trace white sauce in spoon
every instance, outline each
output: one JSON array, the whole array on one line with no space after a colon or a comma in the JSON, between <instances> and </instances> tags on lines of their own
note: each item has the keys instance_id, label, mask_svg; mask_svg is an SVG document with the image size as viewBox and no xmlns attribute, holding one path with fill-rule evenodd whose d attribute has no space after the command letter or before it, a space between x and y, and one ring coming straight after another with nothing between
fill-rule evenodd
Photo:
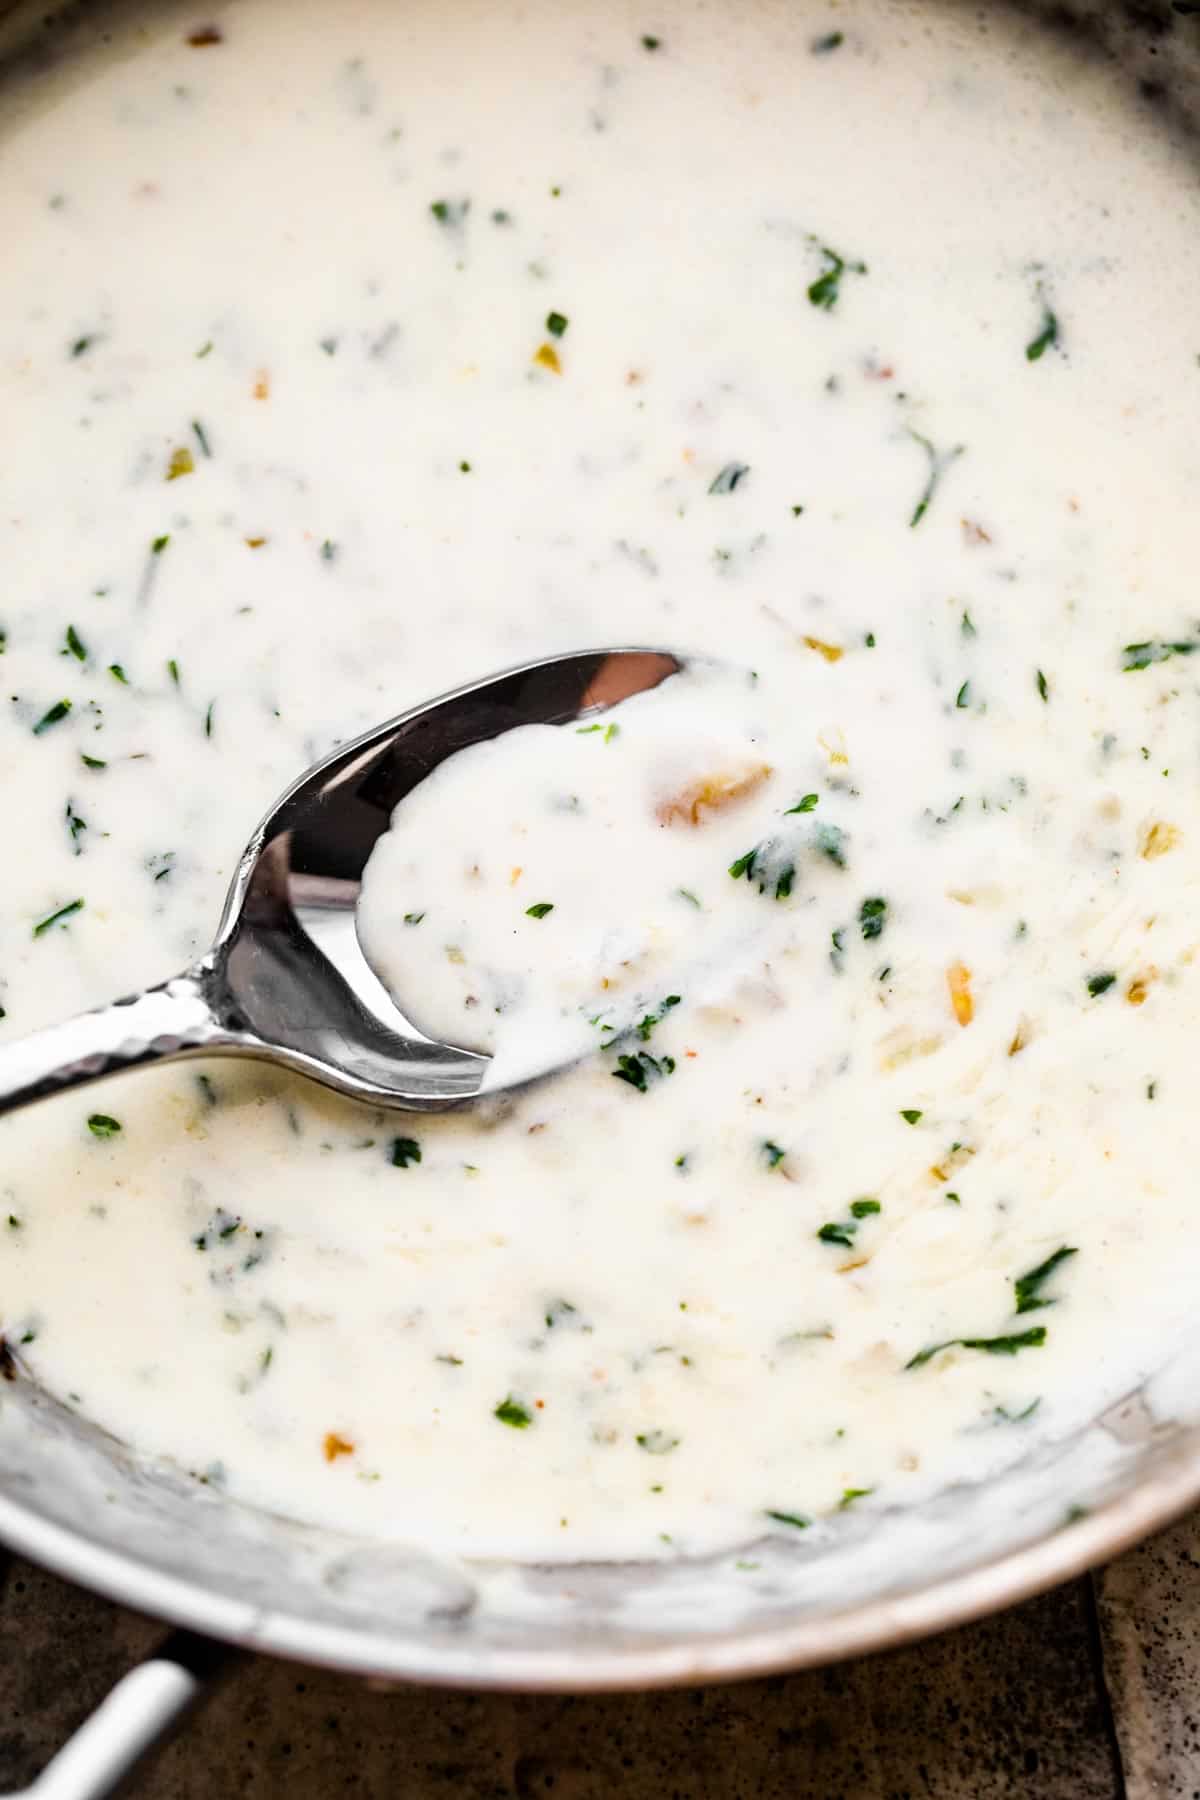
<instances>
[{"instance_id":1,"label":"white sauce in spoon","mask_svg":"<svg viewBox=\"0 0 1200 1800\"><path fill-rule=\"evenodd\" d=\"M207 944L246 831L286 782L333 743L456 683L537 655L605 642L659 642L759 673L752 707L727 725L767 733L772 782L702 828L663 828L653 881L693 887L719 924L769 914L771 943L719 1001L685 988L653 1029L513 1098L437 1119L374 1115L252 1065L152 1072L0 1122L0 1329L32 1375L113 1431L271 1509L480 1554L674 1556L980 1478L1082 1420L1164 1358L1187 1325L1200 1268L1191 1192L1200 1125L1191 1090L1198 1032L1197 603L1200 200L1193 164L1114 83L1018 24L900 6L565 6L241 0L195 45L196 18L164 9L67 73L9 85L0 130L0 239L6 247L0 397L5 423L0 764L8 806L0 933L0 1031L14 1035L170 973ZM429 851L530 870L520 931L556 933L588 896L541 834L548 775L534 751L511 808L445 812ZM846 834L844 865L806 858L783 899L727 872L807 792ZM394 934L408 1001L412 940L445 948L462 893L431 883ZM614 855L611 917L640 920L643 875ZM563 758L625 768L619 740L573 739ZM620 1053L674 1061L673 1070L614 1080Z\"/></svg>"}]
</instances>

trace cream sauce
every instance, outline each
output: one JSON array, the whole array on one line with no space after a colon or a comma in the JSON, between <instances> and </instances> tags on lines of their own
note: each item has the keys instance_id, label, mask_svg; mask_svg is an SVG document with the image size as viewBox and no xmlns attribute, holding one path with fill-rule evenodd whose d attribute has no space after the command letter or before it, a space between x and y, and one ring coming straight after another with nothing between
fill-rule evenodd
<instances>
[{"instance_id":1,"label":"cream sauce","mask_svg":"<svg viewBox=\"0 0 1200 1800\"><path fill-rule=\"evenodd\" d=\"M1186 1324L1200 1265L1189 1184L1200 1136L1189 1080L1197 1039L1196 619L1199 200L1193 165L1114 86L1019 25L903 6L563 6L242 0L204 32L183 12L115 31L112 49L11 92L0 147L0 394L12 456L4 473L0 773L9 797L0 932L0 1031L11 1036L166 975L204 949L249 826L296 771L340 739L455 683L539 654L608 642L658 642L758 673L755 704L727 727L767 733L772 782L702 825L658 828L653 870L629 867L621 834L587 924L659 918L668 879L767 942L722 997L681 984L662 1020L548 1081L461 1115L397 1120L248 1065L150 1072L0 1122L0 1327L34 1377L136 1445L270 1509L479 1554L673 1556L983 1477L1086 1418L1166 1356ZM445 949L461 859L516 866L506 834L525 820L538 957L587 894L533 828L561 774L536 754L506 809L448 814L396 886L405 997L414 969L403 931ZM810 791L796 828L839 827L838 857L805 838L790 893L728 873ZM565 746L580 781L639 779L626 731ZM675 1064L618 1080L620 1054ZM462 1002L425 964L426 1004Z\"/></svg>"}]
</instances>

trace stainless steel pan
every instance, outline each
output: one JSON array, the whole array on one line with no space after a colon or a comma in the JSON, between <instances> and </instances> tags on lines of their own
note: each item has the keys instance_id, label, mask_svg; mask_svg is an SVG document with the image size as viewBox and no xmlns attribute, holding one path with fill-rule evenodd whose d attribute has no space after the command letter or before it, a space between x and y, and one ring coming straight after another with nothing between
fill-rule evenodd
<instances>
[{"instance_id":1,"label":"stainless steel pan","mask_svg":"<svg viewBox=\"0 0 1200 1800\"><path fill-rule=\"evenodd\" d=\"M823 1543L765 1541L749 1555L651 1565L548 1567L449 1563L414 1549L353 1540L241 1507L179 1471L143 1463L39 1391L10 1357L0 1361L0 1540L64 1576L179 1626L156 1660L131 1674L30 1792L43 1800L98 1800L198 1695L235 1645L376 1677L487 1688L590 1690L718 1680L825 1662L889 1646L1001 1608L1107 1559L1200 1500L1200 1432L1188 1419L1200 1410L1200 1340L1177 1364L1088 1427L985 1487L962 1486L919 1509L866 1522L847 1512ZM1162 111L1200 120L1200 0L1126 0L1029 14L1029 55L1053 33L1078 55L1116 60L1151 131ZM61 27L22 0L0 0L0 61L59 53ZM0 107L20 84L0 88Z\"/></svg>"}]
</instances>

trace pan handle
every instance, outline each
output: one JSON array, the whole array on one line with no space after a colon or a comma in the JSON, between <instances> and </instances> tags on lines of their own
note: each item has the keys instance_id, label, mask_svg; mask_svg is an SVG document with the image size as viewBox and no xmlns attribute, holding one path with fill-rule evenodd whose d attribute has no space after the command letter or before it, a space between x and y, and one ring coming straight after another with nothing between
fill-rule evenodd
<instances>
[{"instance_id":1,"label":"pan handle","mask_svg":"<svg viewBox=\"0 0 1200 1800\"><path fill-rule=\"evenodd\" d=\"M119 1792L144 1759L172 1730L238 1658L238 1652L184 1630L169 1636L151 1658L124 1676L29 1788L8 1800L106 1800Z\"/></svg>"}]
</instances>

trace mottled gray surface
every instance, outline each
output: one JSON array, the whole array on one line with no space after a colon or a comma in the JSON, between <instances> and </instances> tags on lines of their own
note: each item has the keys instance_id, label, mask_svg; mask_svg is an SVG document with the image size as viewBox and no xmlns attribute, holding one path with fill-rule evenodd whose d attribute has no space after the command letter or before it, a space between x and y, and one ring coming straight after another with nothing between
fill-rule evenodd
<instances>
[{"instance_id":1,"label":"mottled gray surface","mask_svg":"<svg viewBox=\"0 0 1200 1800\"><path fill-rule=\"evenodd\" d=\"M133 1789L140 1800L323 1799L343 1794L392 1800L644 1800L1021 1800L1031 1795L1093 1800L1157 1793L1144 1774L1124 1788L1099 1662L1100 1633L1091 1585L1077 1582L1000 1617L916 1647L827 1670L723 1688L595 1698L481 1696L412 1690L373 1692L349 1679L264 1660L246 1665ZM161 1628L16 1561L0 1567L0 1793L27 1782L117 1676L158 1640ZM1146 1572L1163 1569L1163 1590L1176 1586L1194 1638L1179 1640L1161 1689L1142 1672L1122 1680L1132 1710L1121 1728L1131 1768L1137 1766L1146 1719L1158 1704L1176 1707L1200 1629L1200 1601L1186 1613L1187 1568L1169 1537L1105 1577L1104 1630L1112 1655L1137 1628ZM1188 1778L1182 1738L1176 1793L1200 1787L1200 1757Z\"/></svg>"}]
</instances>

